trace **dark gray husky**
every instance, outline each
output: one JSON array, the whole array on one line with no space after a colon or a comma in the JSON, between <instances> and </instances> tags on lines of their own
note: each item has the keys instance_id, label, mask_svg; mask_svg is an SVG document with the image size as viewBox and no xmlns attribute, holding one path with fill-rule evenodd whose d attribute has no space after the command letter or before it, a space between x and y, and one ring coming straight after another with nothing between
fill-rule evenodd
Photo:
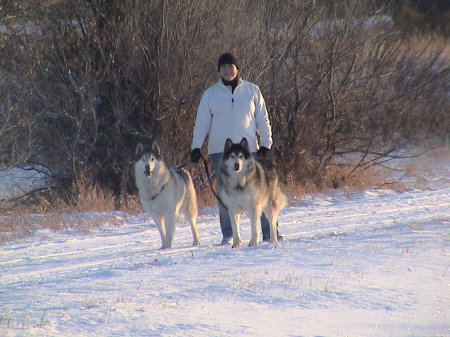
<instances>
[{"instance_id":1,"label":"dark gray husky","mask_svg":"<svg viewBox=\"0 0 450 337\"><path fill-rule=\"evenodd\" d=\"M277 235L276 226L278 217L281 211L287 205L287 198L281 191L276 170L273 164L268 160L258 160L254 159L249 149L247 139L243 138L240 143L233 143L231 139L227 139L225 145L218 178L218 193L222 203L227 207L232 225L233 233L233 247L241 247L240 226L240 217L243 212L247 214L251 222L251 239L249 245L253 246L258 244L261 231L261 223L260 218L263 211L267 217L270 225L270 242L277 243Z\"/></svg>"}]
</instances>

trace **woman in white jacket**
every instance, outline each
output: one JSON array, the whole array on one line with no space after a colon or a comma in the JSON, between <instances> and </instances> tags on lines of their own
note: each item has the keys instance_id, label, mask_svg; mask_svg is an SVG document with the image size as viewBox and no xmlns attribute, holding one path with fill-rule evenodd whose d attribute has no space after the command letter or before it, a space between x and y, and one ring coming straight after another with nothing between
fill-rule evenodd
<instances>
[{"instance_id":1,"label":"woman in white jacket","mask_svg":"<svg viewBox=\"0 0 450 337\"><path fill-rule=\"evenodd\" d=\"M191 161L197 163L201 156L200 149L208 135L208 153L212 161L215 171L218 172L224 146L227 137L238 143L245 137L248 141L250 149L258 158L266 158L272 145L272 138L271 127L264 99L258 86L239 77L239 68L237 59L231 52L220 55L218 62L219 81L204 92L198 108L193 135ZM219 204L219 213L221 228L223 236L222 244L229 244L232 240L232 231L231 224L227 210ZM263 240L268 241L270 237L268 219L263 215L261 220L263 236ZM262 144L258 145L257 133ZM278 240L282 240L282 236L278 236Z\"/></svg>"}]
</instances>

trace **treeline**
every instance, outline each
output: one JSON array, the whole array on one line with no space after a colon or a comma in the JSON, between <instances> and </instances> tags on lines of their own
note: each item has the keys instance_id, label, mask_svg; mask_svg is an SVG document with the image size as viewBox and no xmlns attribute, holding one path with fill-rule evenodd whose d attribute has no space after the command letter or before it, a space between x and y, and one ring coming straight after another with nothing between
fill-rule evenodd
<instances>
[{"instance_id":1,"label":"treeline","mask_svg":"<svg viewBox=\"0 0 450 337\"><path fill-rule=\"evenodd\" d=\"M398 27L399 27L405 31L426 32L434 31L448 36L450 32L450 1L436 0L410 0L396 1L389 0L384 1L384 5L389 6L393 17Z\"/></svg>"},{"instance_id":2,"label":"treeline","mask_svg":"<svg viewBox=\"0 0 450 337\"><path fill-rule=\"evenodd\" d=\"M189 152L196 110L202 92L217 79L217 56L225 51L233 51L241 60L242 76L260 86L267 102L274 133L274 153L283 181L298 183L308 180L317 185L326 183L326 172L331 166L345 164L348 158L359 160L349 174L399 155L399 150L411 143L432 136L448 136L450 77L447 61L439 48L433 48L399 32L385 13L371 1L341 0L338 11L327 1L301 1L241 0L219 1L196 0L180 1L154 0L62 0L58 1L10 0L0 4L0 167L37 167L48 177L52 191L69 199L76 194L74 183L83 180L122 195L134 191L132 164L136 142L146 142L155 134L169 164L181 164ZM192 169L199 191L203 186L202 173Z\"/></svg>"}]
</instances>

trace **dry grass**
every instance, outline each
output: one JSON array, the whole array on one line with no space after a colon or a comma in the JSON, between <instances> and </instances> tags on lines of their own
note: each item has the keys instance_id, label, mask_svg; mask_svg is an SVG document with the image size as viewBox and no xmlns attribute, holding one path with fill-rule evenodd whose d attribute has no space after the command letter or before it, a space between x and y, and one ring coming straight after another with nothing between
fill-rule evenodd
<instances>
[{"instance_id":1,"label":"dry grass","mask_svg":"<svg viewBox=\"0 0 450 337\"><path fill-rule=\"evenodd\" d=\"M4 244L8 242L22 239L33 234L38 230L43 228L56 231L75 229L85 231L101 228L105 226L120 226L124 224L123 216L116 216L114 212L119 211L126 212L123 214L136 214L144 211L137 196L133 195L128 195L117 198L110 193L94 185L90 185L80 181L75 187L78 192L77 197L68 201L56 195L50 196L51 203L48 198L44 199L37 205L20 206L13 209L3 216L0 216L0 244Z\"/></svg>"},{"instance_id":2,"label":"dry grass","mask_svg":"<svg viewBox=\"0 0 450 337\"><path fill-rule=\"evenodd\" d=\"M0 244L4 244L11 241L19 239L23 237L31 235L35 232L35 226L30 220L25 217L20 217L0 216Z\"/></svg>"},{"instance_id":3,"label":"dry grass","mask_svg":"<svg viewBox=\"0 0 450 337\"><path fill-rule=\"evenodd\" d=\"M103 189L96 185L88 184L81 179L73 188L78 191L77 196L68 201L60 197L56 197L52 200L52 204L46 207L47 211L58 213L68 213L102 212L124 211L135 214L143 211L137 195L121 195L120 197L116 197L110 190Z\"/></svg>"},{"instance_id":4,"label":"dry grass","mask_svg":"<svg viewBox=\"0 0 450 337\"><path fill-rule=\"evenodd\" d=\"M395 170L386 167L376 166L350 173L354 167L348 166L334 166L329 169L325 175L323 183L319 186L308 180L301 183L292 182L284 185L282 189L289 197L292 203L300 202L301 200L319 193L326 193L338 189L345 191L360 191L370 189L387 189L396 191L400 193L409 188L420 189L424 189L439 186L443 183L447 183L450 179L450 170L444 173L442 168L449 164L450 152L450 145L449 144L432 149L417 158L400 160ZM438 174L443 176L439 179L433 182L433 178Z\"/></svg>"},{"instance_id":5,"label":"dry grass","mask_svg":"<svg viewBox=\"0 0 450 337\"><path fill-rule=\"evenodd\" d=\"M411 187L421 189L429 187L436 187L446 183L446 182L450 176L450 170L448 166L450 155L450 143L445 146L432 149L421 156L412 160L406 160L401 163L400 169L402 169L405 174L405 178L409 178L409 182L408 187Z\"/></svg>"},{"instance_id":6,"label":"dry grass","mask_svg":"<svg viewBox=\"0 0 450 337\"><path fill-rule=\"evenodd\" d=\"M8 242L20 240L35 234L37 230L44 229L55 231L70 230L74 229L86 232L96 229L100 229L106 226L109 227L114 226L118 227L123 225L124 221L124 217L119 217L112 213L49 213L45 214L36 214L17 216L0 216L0 244L4 244Z\"/></svg>"},{"instance_id":7,"label":"dry grass","mask_svg":"<svg viewBox=\"0 0 450 337\"><path fill-rule=\"evenodd\" d=\"M204 207L216 207L218 204L218 202L214 194L209 190L210 191L206 190L201 194L198 194L198 206L199 208Z\"/></svg>"},{"instance_id":8,"label":"dry grass","mask_svg":"<svg viewBox=\"0 0 450 337\"><path fill-rule=\"evenodd\" d=\"M425 54L423 55L429 57L439 53L441 59L446 62L450 61L450 39L442 35L431 33L427 35L419 35L411 36L405 44L405 48L413 50L420 54Z\"/></svg>"},{"instance_id":9,"label":"dry grass","mask_svg":"<svg viewBox=\"0 0 450 337\"><path fill-rule=\"evenodd\" d=\"M330 169L326 177L327 182L326 187L335 189L338 188L343 188L348 191L359 191L374 188L387 188L398 191L403 191L405 187L403 183L392 178L393 171L387 168L378 166L372 166L365 169L352 172L353 167L346 166L341 167L334 167Z\"/></svg>"}]
</instances>

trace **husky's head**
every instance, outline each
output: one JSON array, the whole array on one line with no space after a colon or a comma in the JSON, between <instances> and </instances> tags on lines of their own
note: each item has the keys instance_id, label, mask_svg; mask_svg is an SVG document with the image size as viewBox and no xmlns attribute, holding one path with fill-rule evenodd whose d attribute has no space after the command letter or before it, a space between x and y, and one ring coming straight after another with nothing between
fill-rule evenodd
<instances>
[{"instance_id":1,"label":"husky's head","mask_svg":"<svg viewBox=\"0 0 450 337\"><path fill-rule=\"evenodd\" d=\"M243 138L240 143L233 143L231 139L227 139L225 145L223 154L222 161L226 167L227 171L236 172L238 173L244 169L246 169L249 162L253 158L249 148L248 142L246 138Z\"/></svg>"},{"instance_id":2,"label":"husky's head","mask_svg":"<svg viewBox=\"0 0 450 337\"><path fill-rule=\"evenodd\" d=\"M135 167L136 173L141 172L146 176L149 177L153 175L157 169L161 160L160 149L157 143L153 142L150 148L145 148L143 145L139 143L136 148Z\"/></svg>"}]
</instances>

